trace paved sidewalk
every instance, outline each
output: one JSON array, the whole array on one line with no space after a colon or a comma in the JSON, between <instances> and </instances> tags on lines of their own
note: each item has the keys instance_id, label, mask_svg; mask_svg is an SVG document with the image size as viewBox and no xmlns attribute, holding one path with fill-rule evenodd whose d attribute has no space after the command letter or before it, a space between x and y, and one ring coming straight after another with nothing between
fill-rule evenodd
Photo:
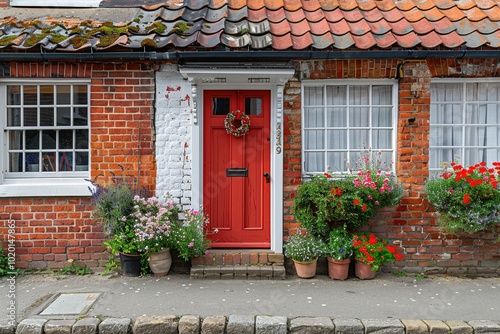
<instances>
[{"instance_id":1,"label":"paved sidewalk","mask_svg":"<svg viewBox=\"0 0 500 334\"><path fill-rule=\"evenodd\" d=\"M417 280L411 277L398 277L391 274L379 274L376 279L368 281L351 278L345 281L334 281L320 274L315 279L305 280L292 276L282 281L244 280L194 280L185 275L170 275L163 277L143 277L137 278L94 274L86 276L31 275L18 277L16 281L16 302L17 320L36 317L48 319L40 314L58 293L83 292L102 293L86 315L108 317L125 317L134 320L140 316L197 314L202 317L214 315L271 315L291 318L303 316L368 319L428 319L451 320L489 320L500 322L500 278L481 278L473 279L450 277L436 277ZM0 323L6 322L10 298L5 298L9 291L9 282L4 277L0 282ZM65 317L75 319L80 315Z\"/></svg>"}]
</instances>

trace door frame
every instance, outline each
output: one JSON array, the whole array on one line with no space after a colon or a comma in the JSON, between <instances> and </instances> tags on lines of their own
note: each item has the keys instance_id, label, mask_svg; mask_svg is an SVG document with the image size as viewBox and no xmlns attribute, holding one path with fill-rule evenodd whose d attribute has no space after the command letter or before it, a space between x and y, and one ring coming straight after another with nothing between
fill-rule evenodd
<instances>
[{"instance_id":1,"label":"door frame","mask_svg":"<svg viewBox=\"0 0 500 334\"><path fill-rule=\"evenodd\" d=\"M283 250L283 157L284 151L283 92L284 86L295 73L295 68L290 66L286 67L282 65L278 67L257 68L232 66L225 64L206 64L180 66L180 74L191 83L191 95L193 119L191 128L192 134L192 207L197 207L203 204L203 95L204 90L269 90L271 97L270 101L271 119L270 129L271 133L271 177L270 230L271 250L281 254Z\"/></svg>"}]
</instances>

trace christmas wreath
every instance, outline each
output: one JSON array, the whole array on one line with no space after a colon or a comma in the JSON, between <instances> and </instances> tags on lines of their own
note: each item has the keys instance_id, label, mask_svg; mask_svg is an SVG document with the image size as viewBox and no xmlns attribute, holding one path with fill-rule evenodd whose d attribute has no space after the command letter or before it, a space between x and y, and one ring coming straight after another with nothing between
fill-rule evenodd
<instances>
[{"instance_id":1,"label":"christmas wreath","mask_svg":"<svg viewBox=\"0 0 500 334\"><path fill-rule=\"evenodd\" d=\"M232 135L236 137L244 136L249 130L250 126L250 119L248 115L238 109L237 111L230 111L226 116L224 120L224 125L227 133Z\"/></svg>"}]
</instances>

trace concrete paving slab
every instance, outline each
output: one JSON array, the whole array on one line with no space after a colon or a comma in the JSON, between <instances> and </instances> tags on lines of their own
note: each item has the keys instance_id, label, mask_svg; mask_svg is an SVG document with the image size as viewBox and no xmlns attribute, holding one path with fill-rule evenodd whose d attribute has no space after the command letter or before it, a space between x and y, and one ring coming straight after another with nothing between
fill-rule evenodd
<instances>
[{"instance_id":1,"label":"concrete paving slab","mask_svg":"<svg viewBox=\"0 0 500 334\"><path fill-rule=\"evenodd\" d=\"M86 313L92 306L97 300L101 293L88 292L90 293L62 293L58 296L39 314L46 316L50 315L81 315Z\"/></svg>"}]
</instances>

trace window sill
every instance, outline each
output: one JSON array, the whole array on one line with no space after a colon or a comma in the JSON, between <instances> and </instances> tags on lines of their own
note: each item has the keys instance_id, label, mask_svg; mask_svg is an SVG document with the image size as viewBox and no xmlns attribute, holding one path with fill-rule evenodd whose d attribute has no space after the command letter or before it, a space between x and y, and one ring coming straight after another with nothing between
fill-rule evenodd
<instances>
[{"instance_id":1,"label":"window sill","mask_svg":"<svg viewBox=\"0 0 500 334\"><path fill-rule=\"evenodd\" d=\"M11 197L47 197L70 196L86 197L91 196L90 190L89 189L90 183L82 179L76 179L67 178L63 179L28 179L4 180L3 184L0 184L0 198Z\"/></svg>"}]
</instances>

